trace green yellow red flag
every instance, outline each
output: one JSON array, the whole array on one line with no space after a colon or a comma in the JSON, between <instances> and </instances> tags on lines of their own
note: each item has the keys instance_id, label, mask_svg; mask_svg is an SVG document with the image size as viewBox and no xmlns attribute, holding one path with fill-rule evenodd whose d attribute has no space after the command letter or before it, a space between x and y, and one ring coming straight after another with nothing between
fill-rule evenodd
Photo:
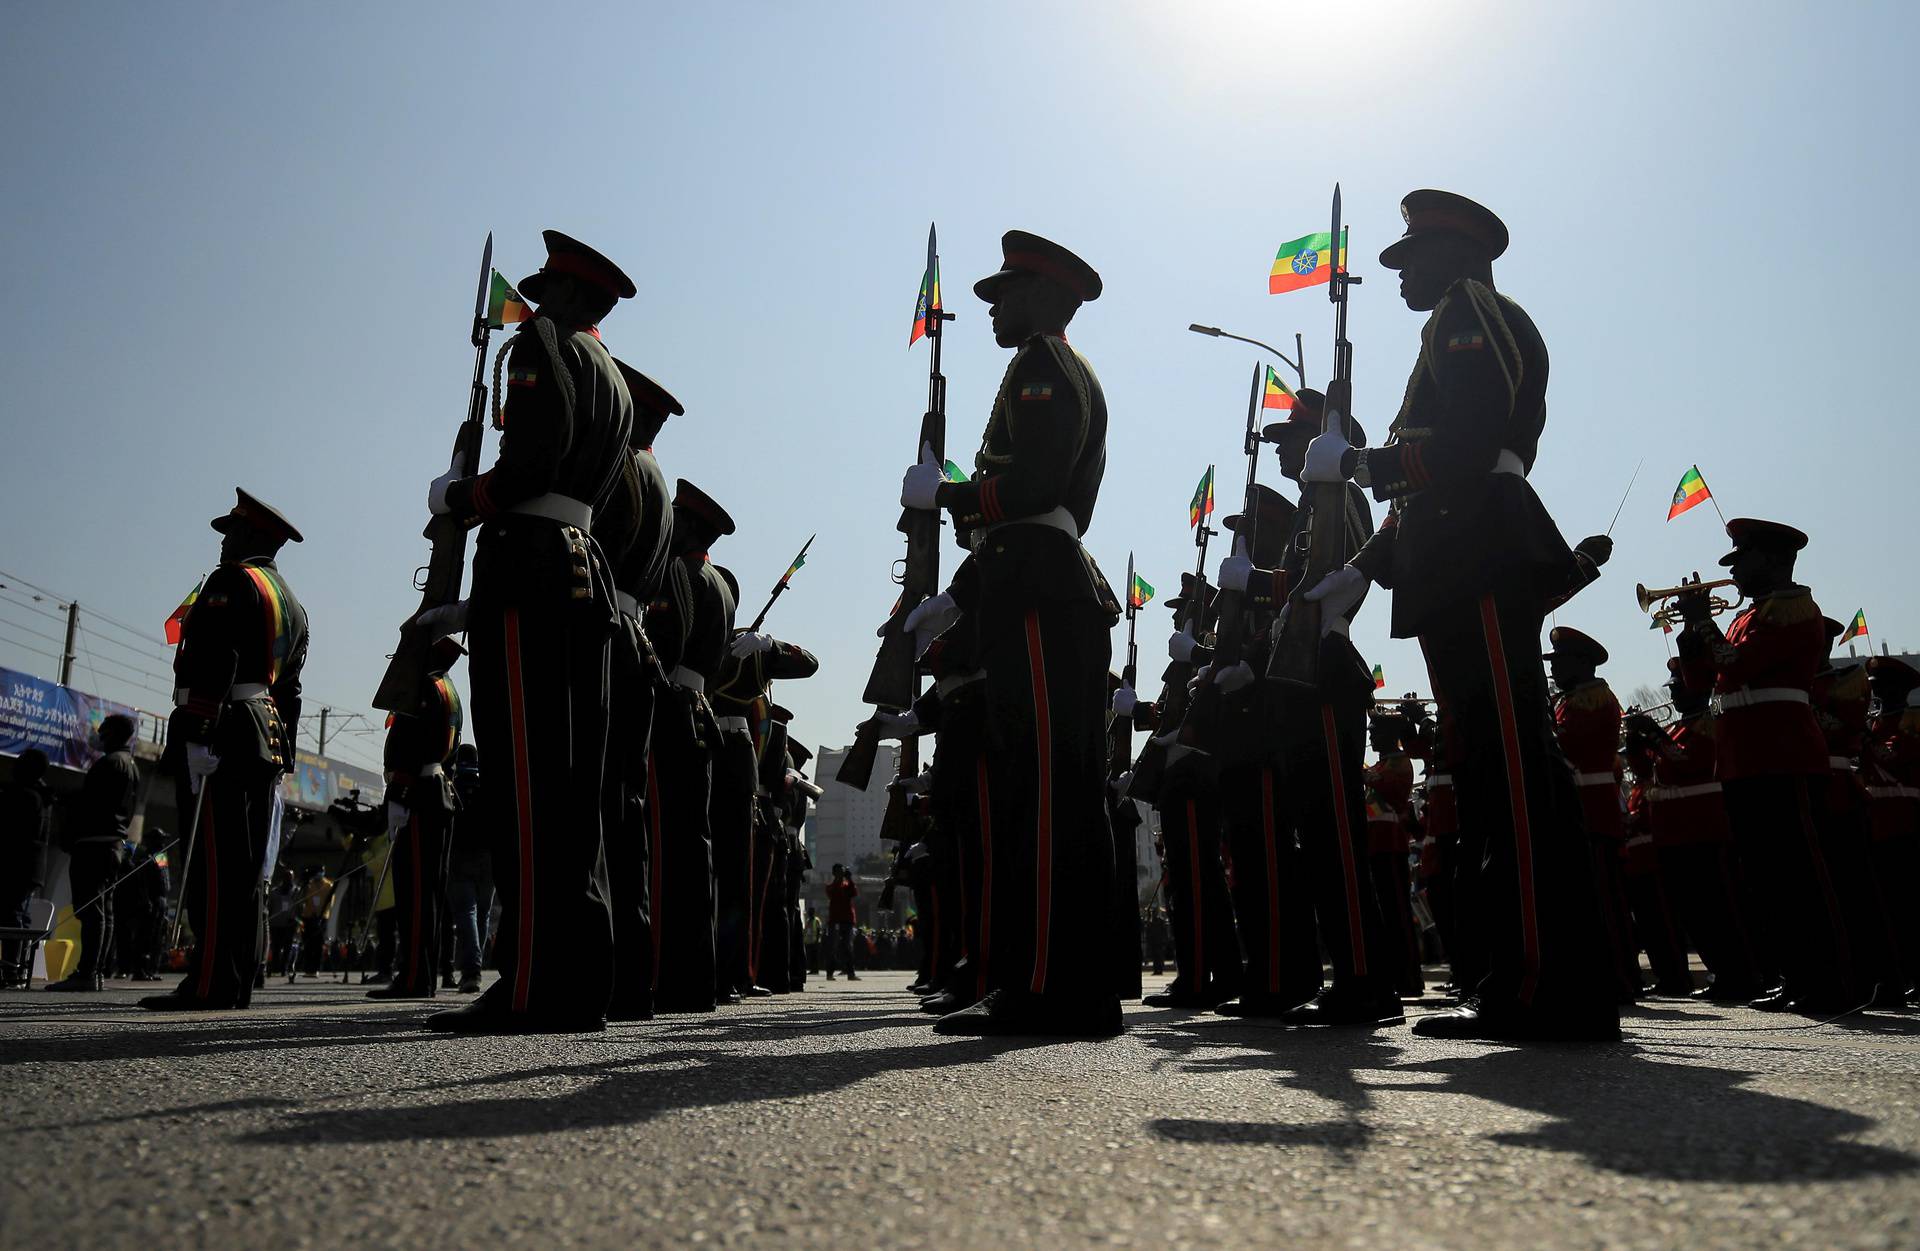
<instances>
[{"instance_id":1,"label":"green yellow red flag","mask_svg":"<svg viewBox=\"0 0 1920 1251\"><path fill-rule=\"evenodd\" d=\"M186 596L165 622L164 629L166 640L169 645L177 645L182 641L184 621L191 607L196 600L204 583L203 578Z\"/></svg>"},{"instance_id":2,"label":"green yellow red flag","mask_svg":"<svg viewBox=\"0 0 1920 1251\"><path fill-rule=\"evenodd\" d=\"M1839 642L1846 642L1854 638L1869 635L1868 625L1864 613L1864 609L1859 609L1856 613L1845 631L1840 637Z\"/></svg>"},{"instance_id":3,"label":"green yellow red flag","mask_svg":"<svg viewBox=\"0 0 1920 1251\"><path fill-rule=\"evenodd\" d=\"M487 316L488 327L495 330L502 329L507 325L525 321L532 317L533 310L498 271L494 270L491 275L491 282Z\"/></svg>"},{"instance_id":4,"label":"green yellow red flag","mask_svg":"<svg viewBox=\"0 0 1920 1251\"><path fill-rule=\"evenodd\" d=\"M1667 517L1668 521L1711 498L1711 494L1696 464L1684 474L1674 492Z\"/></svg>"},{"instance_id":5,"label":"green yellow red flag","mask_svg":"<svg viewBox=\"0 0 1920 1251\"><path fill-rule=\"evenodd\" d=\"M1213 514L1215 505L1214 494L1214 467L1210 465L1200 481L1190 503L1190 528L1200 527L1205 518Z\"/></svg>"},{"instance_id":6,"label":"green yellow red flag","mask_svg":"<svg viewBox=\"0 0 1920 1251\"><path fill-rule=\"evenodd\" d=\"M1266 369L1263 403L1263 409L1289 410L1294 406L1295 395L1269 364Z\"/></svg>"},{"instance_id":7,"label":"green yellow red flag","mask_svg":"<svg viewBox=\"0 0 1920 1251\"><path fill-rule=\"evenodd\" d=\"M1154 598L1155 588L1135 572L1131 577L1128 595L1129 599L1129 606L1136 609L1144 607Z\"/></svg>"},{"instance_id":8,"label":"green yellow red flag","mask_svg":"<svg viewBox=\"0 0 1920 1251\"><path fill-rule=\"evenodd\" d=\"M1276 294L1327 283L1335 269L1344 272L1346 267L1348 231L1342 228L1337 259L1333 254L1333 238L1331 232L1321 232L1291 240L1281 246L1270 271L1269 293Z\"/></svg>"},{"instance_id":9,"label":"green yellow red flag","mask_svg":"<svg viewBox=\"0 0 1920 1251\"><path fill-rule=\"evenodd\" d=\"M937 250L934 228L930 223L927 261L917 299L912 329L910 334L909 347L928 334L929 319L942 310Z\"/></svg>"},{"instance_id":10,"label":"green yellow red flag","mask_svg":"<svg viewBox=\"0 0 1920 1251\"><path fill-rule=\"evenodd\" d=\"M1384 689L1386 685L1382 666L1379 663L1372 667L1372 675L1373 685L1375 689Z\"/></svg>"}]
</instances>

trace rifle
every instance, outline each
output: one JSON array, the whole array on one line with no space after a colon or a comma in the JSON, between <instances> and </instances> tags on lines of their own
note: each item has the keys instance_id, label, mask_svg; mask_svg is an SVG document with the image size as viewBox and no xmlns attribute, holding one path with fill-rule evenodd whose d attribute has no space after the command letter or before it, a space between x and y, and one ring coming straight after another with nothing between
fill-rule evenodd
<instances>
[{"instance_id":1,"label":"rifle","mask_svg":"<svg viewBox=\"0 0 1920 1251\"><path fill-rule=\"evenodd\" d=\"M812 543L817 536L817 533L809 538L795 559L774 587L766 603L752 622L746 629L746 633L757 633L779 596L788 588L791 576L804 562Z\"/></svg>"},{"instance_id":2,"label":"rifle","mask_svg":"<svg viewBox=\"0 0 1920 1251\"><path fill-rule=\"evenodd\" d=\"M466 474L477 471L488 396L484 373L490 335L488 314L493 236L489 231L484 247L471 338L476 353L467 414L457 433L450 466L463 466ZM415 586L422 592L420 604L410 622L423 612L459 601L466 563L466 528L459 519L450 515L431 516L422 534L431 544L429 563L415 573ZM389 712L410 712L419 705L426 691L429 657L434 641L431 630L402 628L398 644L371 703L373 707Z\"/></svg>"},{"instance_id":3,"label":"rifle","mask_svg":"<svg viewBox=\"0 0 1920 1251\"><path fill-rule=\"evenodd\" d=\"M902 628L906 617L922 602L940 592L939 541L943 521L937 510L903 509L897 529L907 537L907 552L897 579L901 593L883 630L879 650L861 700L878 708L904 712L912 707L919 694L918 658L913 632ZM915 447L916 459L928 454L945 463L946 380L941 370L942 326L954 318L937 301L938 254L934 228L930 225L926 275L922 282L926 298L926 336L930 343L928 401ZM835 780L864 790L869 780L874 754L857 731L855 745L843 762ZM903 744L902 769L918 753ZM868 723L860 728L872 737Z\"/></svg>"},{"instance_id":4,"label":"rifle","mask_svg":"<svg viewBox=\"0 0 1920 1251\"><path fill-rule=\"evenodd\" d=\"M1302 593L1345 564L1350 548L1347 483L1303 483L1301 505L1309 510L1302 575L1279 619L1269 676L1290 685L1317 689L1322 635L1320 606L1305 600ZM1335 306L1334 376L1327 389L1322 431L1344 431L1351 404L1352 345L1347 338L1348 287L1361 280L1349 276L1339 261L1342 246L1341 191L1337 183L1332 198L1332 247L1335 263L1329 282L1329 298Z\"/></svg>"},{"instance_id":5,"label":"rifle","mask_svg":"<svg viewBox=\"0 0 1920 1251\"><path fill-rule=\"evenodd\" d=\"M1261 398L1261 363L1255 362L1242 447L1248 463L1238 536L1250 558L1256 548L1258 507L1257 482L1258 453L1262 444L1258 422ZM1212 672L1216 675L1241 663L1246 653L1247 635L1244 591L1220 589L1216 601L1216 637ZM1194 692L1181 727L1181 743L1200 752L1203 742L1222 747L1215 731L1224 692L1210 680Z\"/></svg>"},{"instance_id":6,"label":"rifle","mask_svg":"<svg viewBox=\"0 0 1920 1251\"><path fill-rule=\"evenodd\" d=\"M1208 541L1216 532L1206 524L1207 516L1203 513L1196 527L1197 558L1192 590L1177 619L1177 624L1199 638L1204 626L1208 586L1205 576ZM1127 796L1157 806L1168 763L1166 747L1151 737L1133 766L1134 776L1128 787ZM1176 663L1169 667L1160 698L1161 713L1159 723L1161 735L1180 726L1185 719L1188 697L1187 680L1190 675L1190 666ZM1208 475L1210 481L1214 468L1210 464Z\"/></svg>"}]
</instances>

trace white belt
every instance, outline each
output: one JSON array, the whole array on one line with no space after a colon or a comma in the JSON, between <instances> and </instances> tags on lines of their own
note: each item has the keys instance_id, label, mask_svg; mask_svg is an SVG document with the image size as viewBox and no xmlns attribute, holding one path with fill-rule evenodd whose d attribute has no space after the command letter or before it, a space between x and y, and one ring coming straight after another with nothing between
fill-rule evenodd
<instances>
[{"instance_id":1,"label":"white belt","mask_svg":"<svg viewBox=\"0 0 1920 1251\"><path fill-rule=\"evenodd\" d=\"M1920 788L1897 785L1892 786L1867 786L1866 790L1870 798L1879 799L1920 799Z\"/></svg>"},{"instance_id":2,"label":"white belt","mask_svg":"<svg viewBox=\"0 0 1920 1251\"><path fill-rule=\"evenodd\" d=\"M642 614L637 598L628 592L615 590L614 597L619 608L625 615L638 619Z\"/></svg>"},{"instance_id":3,"label":"white belt","mask_svg":"<svg viewBox=\"0 0 1920 1251\"><path fill-rule=\"evenodd\" d=\"M744 733L748 732L748 722L746 716L718 716L715 721L722 732L733 732Z\"/></svg>"},{"instance_id":4,"label":"white belt","mask_svg":"<svg viewBox=\"0 0 1920 1251\"><path fill-rule=\"evenodd\" d=\"M592 506L571 497L555 493L547 493L521 502L507 509L508 513L541 517L574 527L591 533Z\"/></svg>"},{"instance_id":5,"label":"white belt","mask_svg":"<svg viewBox=\"0 0 1920 1251\"><path fill-rule=\"evenodd\" d=\"M1838 756L1829 756L1829 767L1837 771L1850 772L1853 767L1853 762L1850 757Z\"/></svg>"},{"instance_id":6,"label":"white belt","mask_svg":"<svg viewBox=\"0 0 1920 1251\"><path fill-rule=\"evenodd\" d=\"M1647 790L1647 797L1650 802L1669 801L1722 793L1722 786L1717 781L1683 786L1656 786Z\"/></svg>"},{"instance_id":7,"label":"white belt","mask_svg":"<svg viewBox=\"0 0 1920 1251\"><path fill-rule=\"evenodd\" d=\"M991 535L1007 527L1017 525L1042 525L1062 531L1078 541L1080 537L1078 526L1071 512L1063 504L1043 513L1010 519L989 525L984 533Z\"/></svg>"},{"instance_id":8,"label":"white belt","mask_svg":"<svg viewBox=\"0 0 1920 1251\"><path fill-rule=\"evenodd\" d=\"M418 776L425 778L442 776L444 770L442 764L438 763L430 763L420 769Z\"/></svg>"},{"instance_id":9,"label":"white belt","mask_svg":"<svg viewBox=\"0 0 1920 1251\"><path fill-rule=\"evenodd\" d=\"M1438 786L1451 787L1453 783L1453 779L1450 773L1428 775L1426 783L1430 788Z\"/></svg>"},{"instance_id":10,"label":"white belt","mask_svg":"<svg viewBox=\"0 0 1920 1251\"><path fill-rule=\"evenodd\" d=\"M1502 449L1491 471L1497 474L1508 474L1524 478L1526 474L1525 466L1520 456L1510 449Z\"/></svg>"},{"instance_id":11,"label":"white belt","mask_svg":"<svg viewBox=\"0 0 1920 1251\"><path fill-rule=\"evenodd\" d=\"M265 697L269 692L269 687L263 683L242 683L231 686L223 698L227 702L240 702ZM185 705L190 699L190 689L183 687L176 687L173 692L173 701L176 707Z\"/></svg>"},{"instance_id":12,"label":"white belt","mask_svg":"<svg viewBox=\"0 0 1920 1251\"><path fill-rule=\"evenodd\" d=\"M1810 696L1806 690L1795 688L1743 688L1715 696L1720 713L1770 703L1787 703L1810 705Z\"/></svg>"},{"instance_id":13,"label":"white belt","mask_svg":"<svg viewBox=\"0 0 1920 1251\"><path fill-rule=\"evenodd\" d=\"M951 675L937 680L935 691L943 699L962 687L983 679L986 675L985 669L981 669L967 674Z\"/></svg>"},{"instance_id":14,"label":"white belt","mask_svg":"<svg viewBox=\"0 0 1920 1251\"><path fill-rule=\"evenodd\" d=\"M678 665L668 675L668 680L674 684L695 693L704 693L705 683L705 676L683 665Z\"/></svg>"},{"instance_id":15,"label":"white belt","mask_svg":"<svg viewBox=\"0 0 1920 1251\"><path fill-rule=\"evenodd\" d=\"M1618 781L1616 775L1611 772L1576 772L1574 776L1577 784L1582 786L1617 785Z\"/></svg>"}]
</instances>

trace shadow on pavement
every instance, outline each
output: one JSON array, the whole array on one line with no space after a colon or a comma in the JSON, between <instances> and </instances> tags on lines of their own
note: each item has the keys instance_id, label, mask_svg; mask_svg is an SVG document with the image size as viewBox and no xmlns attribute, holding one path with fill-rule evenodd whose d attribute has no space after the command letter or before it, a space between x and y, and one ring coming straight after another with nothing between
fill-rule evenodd
<instances>
[{"instance_id":1,"label":"shadow on pavement","mask_svg":"<svg viewBox=\"0 0 1920 1251\"><path fill-rule=\"evenodd\" d=\"M1192 1143L1323 1147L1344 1155L1366 1150L1373 1131L1362 1118L1378 1089L1464 1095L1550 1118L1540 1129L1490 1135L1497 1144L1580 1155L1592 1166L1622 1175L1684 1182L1789 1183L1906 1174L1920 1169L1920 1161L1905 1151L1853 1141L1878 1123L1865 1115L1745 1087L1753 1072L1694 1063L1668 1063L1634 1045L1494 1050L1483 1054L1404 1064L1391 1063L1398 1049L1377 1036L1312 1036L1303 1031L1200 1028L1157 1031L1145 1040L1190 1070L1269 1069L1285 1085L1320 1095L1344 1109L1345 1120L1299 1125L1172 1119L1153 1122L1150 1127L1168 1140ZM1432 1081L1365 1083L1358 1076L1369 1069L1395 1075L1429 1074ZM1248 1055L1248 1047L1285 1047Z\"/></svg>"}]
</instances>

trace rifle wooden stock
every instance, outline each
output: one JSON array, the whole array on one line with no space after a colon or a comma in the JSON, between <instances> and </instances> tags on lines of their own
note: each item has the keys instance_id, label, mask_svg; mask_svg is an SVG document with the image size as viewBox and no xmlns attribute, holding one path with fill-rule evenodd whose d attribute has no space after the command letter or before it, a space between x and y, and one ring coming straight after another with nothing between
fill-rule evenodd
<instances>
[{"instance_id":1,"label":"rifle wooden stock","mask_svg":"<svg viewBox=\"0 0 1920 1251\"><path fill-rule=\"evenodd\" d=\"M902 848L917 840L918 828L916 808L918 797L900 785L890 789L880 832L881 841L890 841L900 844ZM919 773L917 740L910 737L901 742L897 780L903 781L914 778Z\"/></svg>"},{"instance_id":2,"label":"rifle wooden stock","mask_svg":"<svg viewBox=\"0 0 1920 1251\"><path fill-rule=\"evenodd\" d=\"M880 740L878 725L871 719L857 727L854 744L848 750L835 774L835 781L863 791L869 786Z\"/></svg>"}]
</instances>

